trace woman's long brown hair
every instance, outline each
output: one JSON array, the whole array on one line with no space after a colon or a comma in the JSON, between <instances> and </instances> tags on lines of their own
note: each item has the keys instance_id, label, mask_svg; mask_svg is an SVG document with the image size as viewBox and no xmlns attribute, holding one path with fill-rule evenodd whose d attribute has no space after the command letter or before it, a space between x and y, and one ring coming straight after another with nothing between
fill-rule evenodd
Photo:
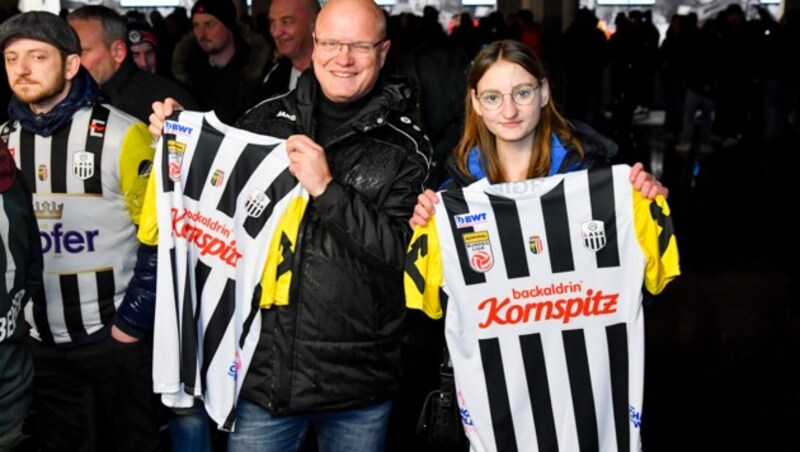
<instances>
[{"instance_id":1,"label":"woman's long brown hair","mask_svg":"<svg viewBox=\"0 0 800 452\"><path fill-rule=\"evenodd\" d=\"M483 158L484 172L492 183L510 182L505 180L500 164L494 136L485 125L484 121L475 111L472 104L471 90L477 90L478 82L495 62L501 60L517 64L534 76L541 84L546 78L544 67L538 56L526 45L514 40L501 40L490 44L480 51L473 61L469 72L465 105L465 127L460 141L454 152L458 167L464 174L471 174L467 168L469 151L477 145ZM555 133L564 144L571 143L583 157L583 146L574 135L572 127L557 110L551 95L547 105L542 108L540 119L535 129L531 161L527 173L527 178L542 177L548 175L551 161L551 134Z\"/></svg>"}]
</instances>

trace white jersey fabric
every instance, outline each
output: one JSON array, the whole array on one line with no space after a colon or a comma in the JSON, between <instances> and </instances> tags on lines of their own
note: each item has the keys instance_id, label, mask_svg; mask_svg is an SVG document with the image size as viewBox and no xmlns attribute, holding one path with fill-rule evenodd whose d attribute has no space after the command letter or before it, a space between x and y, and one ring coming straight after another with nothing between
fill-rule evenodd
<instances>
[{"instance_id":1,"label":"white jersey fabric","mask_svg":"<svg viewBox=\"0 0 800 452\"><path fill-rule=\"evenodd\" d=\"M473 451L640 451L640 427L643 392L644 354L642 283L653 293L659 293L667 282L679 274L678 257L668 207L662 197L651 203L632 190L627 164L508 184L490 185L484 180L465 188L441 192L434 220L414 232L406 272L406 292L408 307L422 309L432 317L442 316L441 306L446 302L446 340L452 360L462 421Z\"/></svg>"},{"instance_id":2,"label":"white jersey fabric","mask_svg":"<svg viewBox=\"0 0 800 452\"><path fill-rule=\"evenodd\" d=\"M162 401L170 407L189 407L197 396L203 399L209 416L224 430L232 430L235 403L260 333L259 303L265 306L288 303L286 292L277 295L275 287L262 287L262 276L269 285L287 271L275 257L291 252L296 231L284 229L286 217L298 225L307 201L307 193L289 172L285 141L232 128L220 122L214 114L184 111L175 119L166 121L155 158L158 232L158 270L156 310L154 332L154 392L162 394Z\"/></svg>"}]
</instances>

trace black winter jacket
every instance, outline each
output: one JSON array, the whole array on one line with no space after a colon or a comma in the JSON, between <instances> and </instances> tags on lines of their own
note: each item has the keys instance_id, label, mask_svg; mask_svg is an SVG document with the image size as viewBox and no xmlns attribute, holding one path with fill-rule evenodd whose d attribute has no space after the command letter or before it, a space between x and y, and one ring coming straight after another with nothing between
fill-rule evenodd
<instances>
[{"instance_id":1,"label":"black winter jacket","mask_svg":"<svg viewBox=\"0 0 800 452\"><path fill-rule=\"evenodd\" d=\"M363 110L335 131L320 145L324 148L333 179L324 193L310 202L301 225L292 265L293 273L289 305L263 310L260 342L245 380L241 396L276 414L355 408L389 400L397 389L400 375L401 328L404 314L403 269L405 251L412 232L407 224L428 173L431 145L419 130L403 113L408 107L410 88L394 80L380 80ZM301 76L296 90L256 106L237 122L238 127L258 133L284 138L292 134L315 136L314 105L320 90L310 69Z\"/></svg>"}]
</instances>

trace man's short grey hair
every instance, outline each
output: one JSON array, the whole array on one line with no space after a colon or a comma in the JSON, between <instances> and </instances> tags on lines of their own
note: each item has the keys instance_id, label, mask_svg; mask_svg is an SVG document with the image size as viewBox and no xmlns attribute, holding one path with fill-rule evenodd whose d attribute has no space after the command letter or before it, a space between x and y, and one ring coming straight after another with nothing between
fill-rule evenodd
<instances>
[{"instance_id":1,"label":"man's short grey hair","mask_svg":"<svg viewBox=\"0 0 800 452\"><path fill-rule=\"evenodd\" d=\"M68 14L67 21L80 20L96 20L101 23L103 30L103 41L106 47L110 47L113 42L117 40L121 40L125 41L127 38L127 27L125 19L115 11L103 5L86 5L75 10Z\"/></svg>"}]
</instances>

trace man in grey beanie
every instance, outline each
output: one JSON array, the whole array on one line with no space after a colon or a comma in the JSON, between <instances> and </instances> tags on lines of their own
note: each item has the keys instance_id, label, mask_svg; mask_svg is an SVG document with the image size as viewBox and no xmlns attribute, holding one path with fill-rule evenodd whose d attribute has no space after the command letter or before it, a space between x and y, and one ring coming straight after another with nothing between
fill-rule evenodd
<instances>
[{"instance_id":1,"label":"man in grey beanie","mask_svg":"<svg viewBox=\"0 0 800 452\"><path fill-rule=\"evenodd\" d=\"M35 295L24 316L31 329L24 343L34 360L33 393L37 414L32 419L37 451L154 451L160 448L158 412L147 377L149 349L146 345L118 340L112 330L116 310L122 301L132 277L138 243L135 234L153 155L150 136L144 123L103 102L99 87L81 63L79 38L64 20L48 12L29 12L11 17L0 25L0 39L9 85L14 95L9 104L9 121L0 127L0 137L6 143L23 180L31 187L44 264L43 290Z\"/></svg>"}]
</instances>

